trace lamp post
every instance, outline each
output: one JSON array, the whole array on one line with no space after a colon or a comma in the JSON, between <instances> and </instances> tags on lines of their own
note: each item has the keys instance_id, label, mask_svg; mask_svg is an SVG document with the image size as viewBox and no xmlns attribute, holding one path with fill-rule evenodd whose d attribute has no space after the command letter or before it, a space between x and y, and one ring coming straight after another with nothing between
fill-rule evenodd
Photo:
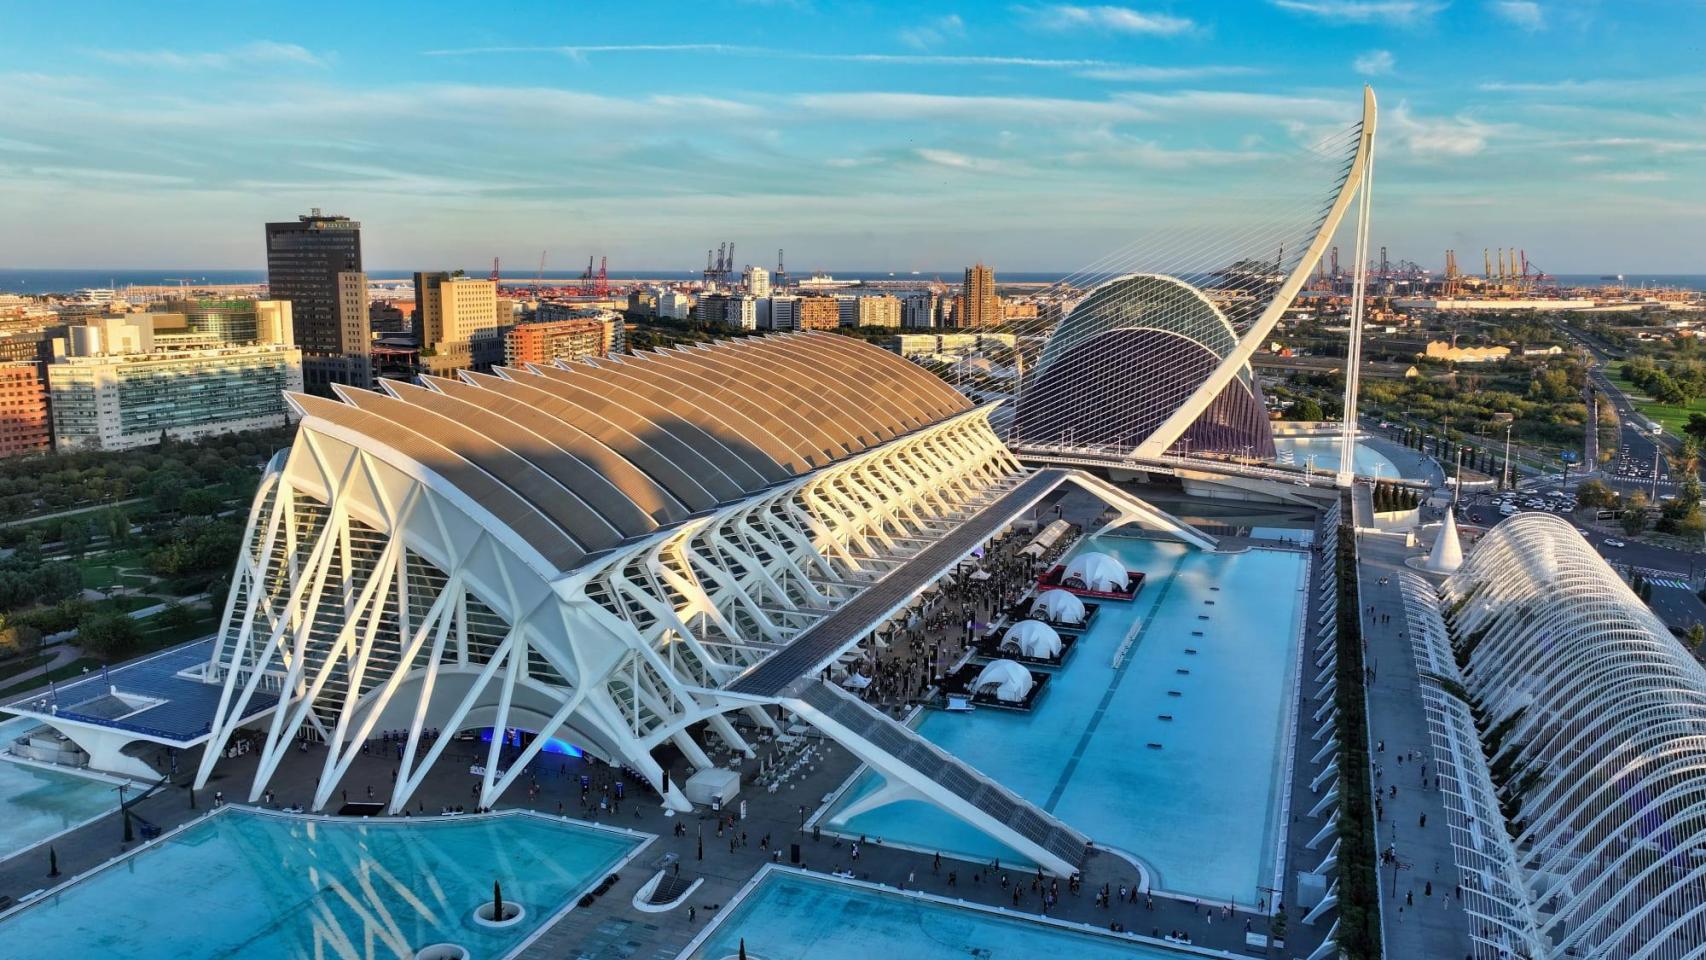
<instances>
[{"instance_id":1,"label":"lamp post","mask_svg":"<svg viewBox=\"0 0 1706 960\"><path fill-rule=\"evenodd\" d=\"M1509 489L1511 485L1510 451L1511 439L1511 432L1515 422L1507 423L1504 451L1504 457L1501 489Z\"/></svg>"}]
</instances>

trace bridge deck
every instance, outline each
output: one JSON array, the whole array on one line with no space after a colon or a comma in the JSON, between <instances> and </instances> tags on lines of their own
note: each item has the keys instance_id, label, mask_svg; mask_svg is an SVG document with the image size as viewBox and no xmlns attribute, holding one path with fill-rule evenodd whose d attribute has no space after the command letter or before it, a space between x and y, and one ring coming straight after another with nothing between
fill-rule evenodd
<instances>
[{"instance_id":1,"label":"bridge deck","mask_svg":"<svg viewBox=\"0 0 1706 960\"><path fill-rule=\"evenodd\" d=\"M792 641L733 680L726 688L729 692L758 696L777 696L797 678L814 673L906 603L924 587L945 575L966 555L1054 489L1072 473L1067 469L1045 468L1031 475L973 516L953 528L839 608L797 635Z\"/></svg>"}]
</instances>

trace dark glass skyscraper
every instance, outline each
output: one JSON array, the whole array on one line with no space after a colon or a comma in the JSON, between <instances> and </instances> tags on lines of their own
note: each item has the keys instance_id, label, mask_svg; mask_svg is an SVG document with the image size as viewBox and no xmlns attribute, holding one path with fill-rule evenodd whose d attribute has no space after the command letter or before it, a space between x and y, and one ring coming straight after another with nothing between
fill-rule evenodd
<instances>
[{"instance_id":1,"label":"dark glass skyscraper","mask_svg":"<svg viewBox=\"0 0 1706 960\"><path fill-rule=\"evenodd\" d=\"M294 221L266 223L267 262L270 297L291 302L296 344L304 351L304 384L313 391L325 393L333 382L369 389L372 385L370 325L366 300L366 279L362 266L359 222L337 215L325 216L317 208Z\"/></svg>"}]
</instances>

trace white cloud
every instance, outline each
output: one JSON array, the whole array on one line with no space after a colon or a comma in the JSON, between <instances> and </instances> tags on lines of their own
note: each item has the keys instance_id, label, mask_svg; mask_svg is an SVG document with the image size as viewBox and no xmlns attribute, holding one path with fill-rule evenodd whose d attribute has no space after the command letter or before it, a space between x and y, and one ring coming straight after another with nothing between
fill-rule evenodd
<instances>
[{"instance_id":1,"label":"white cloud","mask_svg":"<svg viewBox=\"0 0 1706 960\"><path fill-rule=\"evenodd\" d=\"M1038 8L1019 8L1040 28L1052 30L1096 30L1120 33L1163 36L1177 35L1194 30L1198 25L1191 19L1167 14L1145 12L1126 7L1108 5L1084 6L1059 4Z\"/></svg>"},{"instance_id":2,"label":"white cloud","mask_svg":"<svg viewBox=\"0 0 1706 960\"><path fill-rule=\"evenodd\" d=\"M963 37L965 33L965 25L963 20L958 14L950 14L900 30L898 35L901 42L916 49L927 49L938 45L949 40Z\"/></svg>"},{"instance_id":3,"label":"white cloud","mask_svg":"<svg viewBox=\"0 0 1706 960\"><path fill-rule=\"evenodd\" d=\"M1596 175L1595 179L1611 182L1630 183L1649 183L1666 182L1671 179L1670 174L1660 171L1628 171L1626 172L1609 172Z\"/></svg>"},{"instance_id":4,"label":"white cloud","mask_svg":"<svg viewBox=\"0 0 1706 960\"><path fill-rule=\"evenodd\" d=\"M1395 58L1389 50L1379 49L1366 52L1356 57L1353 62L1353 68L1357 73L1367 76L1377 76L1391 73L1395 65Z\"/></svg>"},{"instance_id":5,"label":"white cloud","mask_svg":"<svg viewBox=\"0 0 1706 960\"><path fill-rule=\"evenodd\" d=\"M1477 155L1484 151L1495 129L1492 125L1461 116L1451 118L1417 117L1406 104L1400 103L1389 115L1389 123L1399 145L1415 158L1425 160L1469 157Z\"/></svg>"},{"instance_id":6,"label":"white cloud","mask_svg":"<svg viewBox=\"0 0 1706 960\"><path fill-rule=\"evenodd\" d=\"M1426 0L1270 0L1276 7L1292 12L1310 15L1333 21L1358 24L1377 23L1404 25L1427 21L1445 7L1445 3Z\"/></svg>"},{"instance_id":7,"label":"white cloud","mask_svg":"<svg viewBox=\"0 0 1706 960\"><path fill-rule=\"evenodd\" d=\"M987 171L997 169L1000 165L988 159L974 157L954 151L936 148L919 148L915 152L918 157L930 164L960 170Z\"/></svg>"},{"instance_id":8,"label":"white cloud","mask_svg":"<svg viewBox=\"0 0 1706 960\"><path fill-rule=\"evenodd\" d=\"M229 50L194 52L163 50L95 50L93 56L111 63L175 69L228 69L251 65L284 65L322 67L328 65L322 57L299 45L272 41L256 41Z\"/></svg>"},{"instance_id":9,"label":"white cloud","mask_svg":"<svg viewBox=\"0 0 1706 960\"><path fill-rule=\"evenodd\" d=\"M1541 5L1533 0L1495 0L1488 5L1492 13L1504 20L1522 29L1532 31L1542 29L1545 24L1545 16Z\"/></svg>"}]
</instances>

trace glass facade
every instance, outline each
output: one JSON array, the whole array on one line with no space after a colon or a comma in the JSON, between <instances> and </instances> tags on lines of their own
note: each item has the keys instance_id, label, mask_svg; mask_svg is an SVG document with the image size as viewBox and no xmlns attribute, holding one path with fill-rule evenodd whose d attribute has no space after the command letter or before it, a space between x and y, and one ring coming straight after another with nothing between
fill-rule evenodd
<instances>
[{"instance_id":1,"label":"glass facade","mask_svg":"<svg viewBox=\"0 0 1706 960\"><path fill-rule=\"evenodd\" d=\"M291 347L255 346L111 357L62 359L49 367L56 449L63 451L131 448L159 442L163 435L184 439L284 424L288 412L282 392L302 390L301 353Z\"/></svg>"}]
</instances>

